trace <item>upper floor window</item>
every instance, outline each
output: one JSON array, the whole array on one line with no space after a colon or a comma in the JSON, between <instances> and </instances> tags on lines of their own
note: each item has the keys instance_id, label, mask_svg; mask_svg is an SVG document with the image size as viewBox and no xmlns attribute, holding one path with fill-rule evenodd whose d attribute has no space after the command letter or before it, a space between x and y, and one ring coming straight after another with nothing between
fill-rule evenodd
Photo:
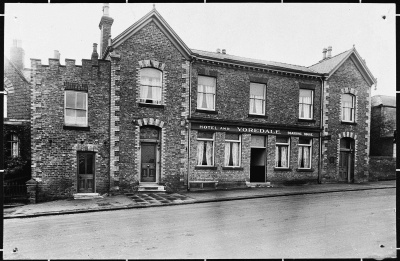
<instances>
[{"instance_id":1,"label":"upper floor window","mask_svg":"<svg viewBox=\"0 0 400 261\"><path fill-rule=\"evenodd\" d=\"M350 122L354 122L355 120L354 114L355 110L355 96L351 94L343 94L342 97L342 121Z\"/></svg>"},{"instance_id":2,"label":"upper floor window","mask_svg":"<svg viewBox=\"0 0 400 261\"><path fill-rule=\"evenodd\" d=\"M299 118L302 119L312 119L313 117L313 90L304 89L300 89L299 96Z\"/></svg>"},{"instance_id":3,"label":"upper floor window","mask_svg":"<svg viewBox=\"0 0 400 261\"><path fill-rule=\"evenodd\" d=\"M277 136L276 138L276 142L275 161L275 167L280 168L289 168L289 164L290 146L290 138L288 137L281 137Z\"/></svg>"},{"instance_id":4,"label":"upper floor window","mask_svg":"<svg viewBox=\"0 0 400 261\"><path fill-rule=\"evenodd\" d=\"M70 126L88 127L88 113L87 96L87 92L73 91L67 90L69 91L65 91L65 125Z\"/></svg>"},{"instance_id":5,"label":"upper floor window","mask_svg":"<svg viewBox=\"0 0 400 261\"><path fill-rule=\"evenodd\" d=\"M240 147L241 140L241 136L238 134L230 134L226 133L225 138L225 154L224 165L227 166L236 167L240 166L241 150L241 145Z\"/></svg>"},{"instance_id":6,"label":"upper floor window","mask_svg":"<svg viewBox=\"0 0 400 261\"><path fill-rule=\"evenodd\" d=\"M250 103L249 114L261 115L265 115L265 109L266 89L266 84L250 83Z\"/></svg>"},{"instance_id":7,"label":"upper floor window","mask_svg":"<svg viewBox=\"0 0 400 261\"><path fill-rule=\"evenodd\" d=\"M143 103L160 104L162 103L162 72L159 70L151 68L144 68L140 70L140 96L139 101Z\"/></svg>"},{"instance_id":8,"label":"upper floor window","mask_svg":"<svg viewBox=\"0 0 400 261\"><path fill-rule=\"evenodd\" d=\"M213 77L199 76L198 79L198 88L197 103L197 107L198 109L211 110L215 110L215 105L216 83L216 79Z\"/></svg>"},{"instance_id":9,"label":"upper floor window","mask_svg":"<svg viewBox=\"0 0 400 261\"><path fill-rule=\"evenodd\" d=\"M213 166L214 164L214 133L208 132L203 132L199 131L198 133L197 140L197 165L200 166Z\"/></svg>"},{"instance_id":10,"label":"upper floor window","mask_svg":"<svg viewBox=\"0 0 400 261\"><path fill-rule=\"evenodd\" d=\"M12 133L8 135L7 136L7 145L5 153L6 153L6 157L18 157L19 155L19 139L17 135L13 133Z\"/></svg>"},{"instance_id":11,"label":"upper floor window","mask_svg":"<svg viewBox=\"0 0 400 261\"><path fill-rule=\"evenodd\" d=\"M299 138L299 145L298 164L298 168L305 169L310 169L311 167L311 153L312 143L312 139L304 138Z\"/></svg>"}]
</instances>

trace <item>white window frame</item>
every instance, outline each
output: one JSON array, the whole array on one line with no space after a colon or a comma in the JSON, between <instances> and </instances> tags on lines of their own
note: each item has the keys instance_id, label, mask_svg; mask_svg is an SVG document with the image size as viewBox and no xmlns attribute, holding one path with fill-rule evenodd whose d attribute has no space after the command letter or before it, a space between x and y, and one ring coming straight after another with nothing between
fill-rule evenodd
<instances>
[{"instance_id":1,"label":"white window frame","mask_svg":"<svg viewBox=\"0 0 400 261\"><path fill-rule=\"evenodd\" d=\"M157 104L161 105L163 102L163 71L160 70L155 68L149 67L144 67L146 68L141 68L139 74L140 79L139 94L139 101L140 103L151 104ZM160 75L160 85L146 85L142 83L142 75L141 73L145 70L152 70L157 71ZM141 97L142 89L143 86L147 86L149 88L159 88L160 90L160 100L156 99L150 98L152 99ZM151 100L153 102L146 102L147 100Z\"/></svg>"},{"instance_id":2,"label":"white window frame","mask_svg":"<svg viewBox=\"0 0 400 261\"><path fill-rule=\"evenodd\" d=\"M312 147L313 141L310 137L309 140L309 144L301 143L300 144L300 139L299 137L299 141L298 148L299 146L298 156L300 157L300 149L301 151L304 147L308 147L310 148L309 163L310 168L300 167L300 159L299 157L298 160L298 168L301 169L311 169L312 167ZM302 154L304 158L304 150ZM305 138L303 139L307 139L309 138Z\"/></svg>"},{"instance_id":3,"label":"white window frame","mask_svg":"<svg viewBox=\"0 0 400 261\"><path fill-rule=\"evenodd\" d=\"M284 137L288 140L287 141L286 143L276 141L275 146L275 168L277 168L286 169L290 167L290 153L291 155L290 137ZM280 146L287 146L287 166L281 167L277 166L277 158L279 154L277 153L278 151ZM277 139L280 136L276 136Z\"/></svg>"},{"instance_id":4,"label":"white window frame","mask_svg":"<svg viewBox=\"0 0 400 261\"><path fill-rule=\"evenodd\" d=\"M199 138L199 134L197 138L197 142L201 141L203 142L208 141L212 141L212 165L198 165L198 162L197 162L196 163L196 166L203 167L213 167L215 164L215 133L212 133L212 139L208 138ZM196 159L196 162L197 161L197 156ZM198 133L201 132L200 130ZM197 150L196 151L197 154Z\"/></svg>"},{"instance_id":5,"label":"white window frame","mask_svg":"<svg viewBox=\"0 0 400 261\"><path fill-rule=\"evenodd\" d=\"M249 107L249 114L254 115L265 115L266 107L266 84L251 82L250 83L250 92ZM262 113L258 114L259 113L252 113L251 110L251 105L250 107L251 102L250 102L252 99L255 100L262 100L263 102L263 108ZM251 90L252 86L263 86L264 89L263 94L263 99L253 98L251 96Z\"/></svg>"},{"instance_id":6,"label":"white window frame","mask_svg":"<svg viewBox=\"0 0 400 261\"><path fill-rule=\"evenodd\" d=\"M88 126L88 93L83 91L67 90L65 90L64 95L64 125L67 126L86 127ZM81 93L85 94L85 100L86 98L85 105L86 105L84 109L76 108L69 107L67 108L67 92L72 92L76 94L74 95L77 95L77 93ZM73 109L71 110L82 111L86 111L86 119L85 124L75 124L67 123L66 118L66 113L67 109ZM76 96L75 97L76 100Z\"/></svg>"},{"instance_id":7,"label":"white window frame","mask_svg":"<svg viewBox=\"0 0 400 261\"><path fill-rule=\"evenodd\" d=\"M224 164L225 166L226 167L240 167L241 165L241 159L242 155L241 146L242 135L238 134L238 140L234 140L228 139L225 138L225 144L228 143L238 143L238 165L232 165L232 166ZM224 156L224 163L225 163L226 158L225 160L225 153ZM226 147L225 148L226 150ZM228 163L229 165L229 162Z\"/></svg>"},{"instance_id":8,"label":"white window frame","mask_svg":"<svg viewBox=\"0 0 400 261\"><path fill-rule=\"evenodd\" d=\"M345 93L343 94L342 95L342 103L341 114L341 118L343 122L347 122L354 123L355 121L356 100L356 96L353 94L349 93ZM344 101L343 103L344 98L346 95L350 96L352 99L352 107L344 107ZM345 118L344 114L345 110L345 108L350 108L351 112L351 114L352 120L343 119Z\"/></svg>"},{"instance_id":9,"label":"white window frame","mask_svg":"<svg viewBox=\"0 0 400 261\"><path fill-rule=\"evenodd\" d=\"M313 101L314 95L314 90L308 89L300 89L299 94L299 119L313 120L313 110L314 104L313 106L314 99ZM300 103L300 93L302 90L305 91L310 91L311 93L311 102L310 104L306 103ZM303 117L301 117L301 104L310 106L310 116L309 118Z\"/></svg>"},{"instance_id":10,"label":"white window frame","mask_svg":"<svg viewBox=\"0 0 400 261\"><path fill-rule=\"evenodd\" d=\"M201 110L214 111L216 110L216 90L217 86L216 81L216 77L207 76L199 75L198 78L197 95L197 109ZM214 93L200 92L199 93L199 86L200 78L204 77L202 78L208 78L213 79L214 83ZM200 93L203 94L203 93L208 94L213 94L213 105L214 107L210 109L211 108L206 108L200 107L201 105L199 102L199 95Z\"/></svg>"}]
</instances>

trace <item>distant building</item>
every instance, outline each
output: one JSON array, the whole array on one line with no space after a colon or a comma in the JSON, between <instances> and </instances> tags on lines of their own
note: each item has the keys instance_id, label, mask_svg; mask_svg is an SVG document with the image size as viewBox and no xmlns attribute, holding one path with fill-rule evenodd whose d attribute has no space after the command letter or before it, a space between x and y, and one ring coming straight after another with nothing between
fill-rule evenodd
<instances>
[{"instance_id":1,"label":"distant building","mask_svg":"<svg viewBox=\"0 0 400 261\"><path fill-rule=\"evenodd\" d=\"M42 65L39 60L32 59L32 176L50 196L64 196L84 192L104 193L112 189L127 191L137 189L162 191L166 189L170 191L196 187L238 187L264 185L268 182L275 183L363 182L368 180L370 132L370 88L377 82L355 48L333 56L332 48L324 49L322 61L310 67L252 59L231 55L224 49L213 52L190 49L185 44L155 9L151 11L112 40L111 35L112 19L105 4L99 26L101 31L100 55L94 46L91 60L82 59L82 66L75 65L75 61L66 59L66 65L60 65L58 57L49 60L49 65Z\"/></svg>"},{"instance_id":2,"label":"distant building","mask_svg":"<svg viewBox=\"0 0 400 261\"><path fill-rule=\"evenodd\" d=\"M3 132L4 142L5 174L4 178L6 182L11 181L23 184L31 178L31 165L30 158L31 154L30 141L30 118L31 120L30 96L29 69L24 68L24 51L21 45L21 41L14 40L10 52L10 59L5 58L4 63L4 86L5 90L4 101L4 127Z\"/></svg>"},{"instance_id":3,"label":"distant building","mask_svg":"<svg viewBox=\"0 0 400 261\"><path fill-rule=\"evenodd\" d=\"M372 97L371 102L371 146L370 150L371 160L371 166L370 164L371 173L370 180L378 179L395 179L395 173L396 143L394 143L396 127L396 98L393 96L378 95Z\"/></svg>"}]
</instances>

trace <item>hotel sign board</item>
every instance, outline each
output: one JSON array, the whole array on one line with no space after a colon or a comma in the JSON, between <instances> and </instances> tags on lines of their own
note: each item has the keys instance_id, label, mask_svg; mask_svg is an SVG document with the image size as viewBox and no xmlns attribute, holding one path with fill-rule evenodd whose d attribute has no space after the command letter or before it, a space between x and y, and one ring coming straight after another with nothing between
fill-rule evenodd
<instances>
[{"instance_id":1,"label":"hotel sign board","mask_svg":"<svg viewBox=\"0 0 400 261\"><path fill-rule=\"evenodd\" d=\"M265 128L247 127L233 126L223 126L210 124L206 124L192 123L190 128L194 130L215 131L225 132L238 133L247 133L261 135L278 135L293 136L312 137L316 138L319 137L319 132L296 131L288 130L277 129Z\"/></svg>"}]
</instances>

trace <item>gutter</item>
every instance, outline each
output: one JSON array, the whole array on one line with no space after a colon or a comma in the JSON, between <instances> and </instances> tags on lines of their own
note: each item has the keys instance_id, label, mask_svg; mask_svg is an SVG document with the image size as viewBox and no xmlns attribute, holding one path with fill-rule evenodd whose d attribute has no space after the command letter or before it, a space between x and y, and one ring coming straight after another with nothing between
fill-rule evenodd
<instances>
[{"instance_id":1,"label":"gutter","mask_svg":"<svg viewBox=\"0 0 400 261\"><path fill-rule=\"evenodd\" d=\"M322 153L323 141L323 135L324 131L323 127L324 121L324 104L325 82L325 78L324 76L320 78L321 82L321 90L320 109L320 128L321 132L319 140L319 163L318 180L318 184L321 184L321 177L323 166L323 157Z\"/></svg>"}]
</instances>

